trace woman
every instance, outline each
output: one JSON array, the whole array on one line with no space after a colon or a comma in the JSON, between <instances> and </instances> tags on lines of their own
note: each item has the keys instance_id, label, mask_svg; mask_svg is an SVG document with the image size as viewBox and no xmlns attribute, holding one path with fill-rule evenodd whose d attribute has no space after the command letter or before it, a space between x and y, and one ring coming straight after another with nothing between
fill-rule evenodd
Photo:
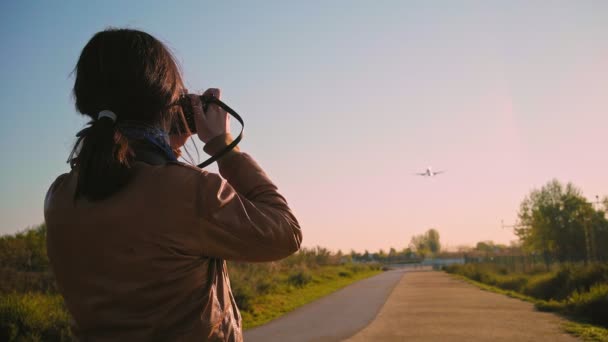
<instances>
[{"instance_id":1,"label":"woman","mask_svg":"<svg viewBox=\"0 0 608 342\"><path fill-rule=\"evenodd\" d=\"M284 197L252 157L235 149L217 161L221 176L178 161L176 153L190 135L188 130L168 137L168 133L185 126L183 112L178 104L185 91L178 68L172 56L163 44L147 33L126 29L109 29L95 34L84 48L75 69L76 77L73 91L77 111L93 119L89 126L81 132L70 156L71 172L58 176L46 194L44 212L48 231L47 240L48 254L58 287L73 318L72 330L79 339L89 341L202 341L242 341L241 317L231 291L225 260L260 262L280 259L298 251L302 238L301 230ZM198 137L205 143L204 150L212 156L232 141L227 113L214 104L204 112L196 96L188 95L195 109L195 120ZM219 98L219 89L209 89L207 93Z\"/></svg>"}]
</instances>

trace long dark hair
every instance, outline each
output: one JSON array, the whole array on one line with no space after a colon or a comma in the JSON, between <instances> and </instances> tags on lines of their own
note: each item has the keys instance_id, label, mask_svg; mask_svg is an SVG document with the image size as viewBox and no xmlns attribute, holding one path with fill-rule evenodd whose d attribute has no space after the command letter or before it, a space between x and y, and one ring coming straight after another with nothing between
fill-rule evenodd
<instances>
[{"instance_id":1,"label":"long dark hair","mask_svg":"<svg viewBox=\"0 0 608 342\"><path fill-rule=\"evenodd\" d=\"M167 131L175 122L184 121L180 106L173 105L183 93L184 87L179 68L168 48L161 42L149 34L138 30L109 28L94 35L83 49L74 70L76 74L73 94L77 111L91 118L90 126L74 145L68 161L78 173L77 185L74 200L82 196L92 201L107 198L129 182L131 177L130 167L134 156L134 151L128 140L116 127L115 123L107 118L97 120L98 113L103 110L109 110L117 114L117 122L126 121L134 121L156 126Z\"/></svg>"}]
</instances>

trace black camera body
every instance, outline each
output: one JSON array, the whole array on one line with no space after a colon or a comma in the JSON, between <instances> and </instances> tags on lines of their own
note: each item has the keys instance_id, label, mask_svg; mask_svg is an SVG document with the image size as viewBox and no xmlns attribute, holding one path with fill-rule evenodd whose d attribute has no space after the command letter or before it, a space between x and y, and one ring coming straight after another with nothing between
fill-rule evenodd
<instances>
[{"instance_id":1,"label":"black camera body","mask_svg":"<svg viewBox=\"0 0 608 342\"><path fill-rule=\"evenodd\" d=\"M194 111L193 106L191 100L189 96L184 96L180 98L179 103L182 109L187 127L191 133L196 133L197 131L194 116ZM211 95L199 95L202 106L204 112L208 109L208 105L216 98ZM180 121L179 131L184 133L185 128ZM176 132L178 131L177 127L172 128L172 132Z\"/></svg>"}]
</instances>

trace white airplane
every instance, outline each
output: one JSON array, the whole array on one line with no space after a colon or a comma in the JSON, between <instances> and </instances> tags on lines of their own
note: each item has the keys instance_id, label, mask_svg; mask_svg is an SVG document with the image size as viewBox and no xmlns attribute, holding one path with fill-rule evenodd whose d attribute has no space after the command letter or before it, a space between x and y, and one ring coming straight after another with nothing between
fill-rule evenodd
<instances>
[{"instance_id":1,"label":"white airplane","mask_svg":"<svg viewBox=\"0 0 608 342\"><path fill-rule=\"evenodd\" d=\"M416 173L416 175L423 176L432 177L439 174L446 172L444 171L432 171L432 169L429 165L429 167L427 167L426 171L422 173Z\"/></svg>"}]
</instances>

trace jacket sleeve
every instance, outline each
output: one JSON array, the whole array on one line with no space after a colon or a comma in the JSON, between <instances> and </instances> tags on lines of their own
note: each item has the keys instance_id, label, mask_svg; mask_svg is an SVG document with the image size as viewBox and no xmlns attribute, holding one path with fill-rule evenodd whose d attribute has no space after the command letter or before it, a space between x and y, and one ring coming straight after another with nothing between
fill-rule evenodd
<instances>
[{"instance_id":1,"label":"jacket sleeve","mask_svg":"<svg viewBox=\"0 0 608 342\"><path fill-rule=\"evenodd\" d=\"M201 231L199 237L203 255L230 260L257 262L278 260L288 256L299 250L302 239L301 229L285 198L279 193L277 188L258 164L248 154L239 152L238 148L218 160L219 171L222 177L214 173L202 172L199 184L196 207L198 220ZM214 154L232 141L232 137L227 134L215 138L204 146L205 151L210 154Z\"/></svg>"}]
</instances>

